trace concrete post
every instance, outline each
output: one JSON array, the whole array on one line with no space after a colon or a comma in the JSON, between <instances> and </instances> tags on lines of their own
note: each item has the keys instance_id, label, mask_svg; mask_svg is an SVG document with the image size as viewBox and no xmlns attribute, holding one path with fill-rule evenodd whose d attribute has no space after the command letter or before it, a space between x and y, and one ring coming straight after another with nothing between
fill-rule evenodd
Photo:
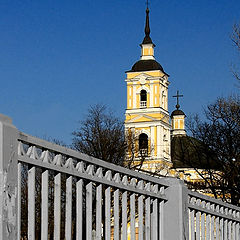
<instances>
[{"instance_id":1,"label":"concrete post","mask_svg":"<svg viewBox=\"0 0 240 240\"><path fill-rule=\"evenodd\" d=\"M164 204L163 229L163 239L170 240L189 240L189 229L188 206L187 207L188 200L188 189L181 180L172 178L167 178L166 180L170 186L166 191L166 195L169 200Z\"/></svg>"},{"instance_id":2,"label":"concrete post","mask_svg":"<svg viewBox=\"0 0 240 240\"><path fill-rule=\"evenodd\" d=\"M17 161L17 136L18 132L15 126L12 125L12 120L8 117L0 114L0 239L5 240L16 240L17 238L17 191L18 172Z\"/></svg>"}]
</instances>

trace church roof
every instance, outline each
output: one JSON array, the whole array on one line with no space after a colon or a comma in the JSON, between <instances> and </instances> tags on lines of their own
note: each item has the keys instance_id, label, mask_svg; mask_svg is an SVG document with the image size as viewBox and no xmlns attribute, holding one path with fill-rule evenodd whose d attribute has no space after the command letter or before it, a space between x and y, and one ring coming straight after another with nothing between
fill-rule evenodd
<instances>
[{"instance_id":1,"label":"church roof","mask_svg":"<svg viewBox=\"0 0 240 240\"><path fill-rule=\"evenodd\" d=\"M132 66L131 70L125 72L135 72L150 71L159 70L161 71L168 76L169 76L168 74L164 72L163 68L154 58L152 59L142 59L138 61ZM145 32L145 36L142 42L143 43L139 45L142 47L146 44L152 44L154 48L155 46L150 36L150 32L149 15L149 9L147 6L146 13Z\"/></svg>"},{"instance_id":2,"label":"church roof","mask_svg":"<svg viewBox=\"0 0 240 240\"><path fill-rule=\"evenodd\" d=\"M173 168L186 168L209 169L213 169L217 170L221 167L220 166L216 157L215 153L206 145L202 142L198 140L195 138L187 136L176 136L171 138L171 157L173 164Z\"/></svg>"},{"instance_id":3,"label":"church roof","mask_svg":"<svg viewBox=\"0 0 240 240\"><path fill-rule=\"evenodd\" d=\"M164 72L164 71L162 66L155 60L151 59L147 60L140 60L138 61L133 65L131 70L126 72L136 72L147 71L156 70L160 70L167 75L169 75Z\"/></svg>"},{"instance_id":4,"label":"church roof","mask_svg":"<svg viewBox=\"0 0 240 240\"><path fill-rule=\"evenodd\" d=\"M171 117L179 115L184 115L185 116L184 112L182 111L183 110L177 109L172 112Z\"/></svg>"}]
</instances>

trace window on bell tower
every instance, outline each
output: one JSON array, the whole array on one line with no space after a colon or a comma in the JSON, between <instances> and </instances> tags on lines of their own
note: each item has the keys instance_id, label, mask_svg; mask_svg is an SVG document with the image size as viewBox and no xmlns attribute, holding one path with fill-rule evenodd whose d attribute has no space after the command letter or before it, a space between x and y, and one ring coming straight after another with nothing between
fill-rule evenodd
<instances>
[{"instance_id":1,"label":"window on bell tower","mask_svg":"<svg viewBox=\"0 0 240 240\"><path fill-rule=\"evenodd\" d=\"M147 94L146 90L141 90L140 95L140 107L147 107Z\"/></svg>"},{"instance_id":2,"label":"window on bell tower","mask_svg":"<svg viewBox=\"0 0 240 240\"><path fill-rule=\"evenodd\" d=\"M141 155L147 155L148 153L148 138L147 134L143 133L139 135L139 151Z\"/></svg>"}]
</instances>

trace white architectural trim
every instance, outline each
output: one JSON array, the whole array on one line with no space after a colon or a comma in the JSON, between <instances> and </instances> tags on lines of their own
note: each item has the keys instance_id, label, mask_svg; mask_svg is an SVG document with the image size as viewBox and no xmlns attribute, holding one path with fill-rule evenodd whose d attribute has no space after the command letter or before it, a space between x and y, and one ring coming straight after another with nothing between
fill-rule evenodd
<instances>
[{"instance_id":1,"label":"white architectural trim","mask_svg":"<svg viewBox=\"0 0 240 240\"><path fill-rule=\"evenodd\" d=\"M155 60L154 56L150 55L143 55L142 57L141 55L141 60Z\"/></svg>"},{"instance_id":2,"label":"white architectural trim","mask_svg":"<svg viewBox=\"0 0 240 240\"><path fill-rule=\"evenodd\" d=\"M161 132L160 132L161 130L161 126L159 124L157 127L157 142L156 140L157 144L157 157L160 158L161 156L160 157L161 153L160 155L161 149L161 145L160 136Z\"/></svg>"},{"instance_id":3,"label":"white architectural trim","mask_svg":"<svg viewBox=\"0 0 240 240\"><path fill-rule=\"evenodd\" d=\"M141 90L144 90L148 93L150 93L149 87L148 89L146 86L141 86L141 88L140 86L136 92L136 94L140 94Z\"/></svg>"},{"instance_id":4,"label":"white architectural trim","mask_svg":"<svg viewBox=\"0 0 240 240\"><path fill-rule=\"evenodd\" d=\"M136 130L135 135L138 139L139 135L143 133L147 135L148 136L148 140L152 139L151 138L150 132L144 129L140 129L142 130Z\"/></svg>"},{"instance_id":5,"label":"white architectural trim","mask_svg":"<svg viewBox=\"0 0 240 240\"><path fill-rule=\"evenodd\" d=\"M152 139L150 149L151 147L151 155L152 155L156 154L154 152L156 146L155 145L155 141L156 143L155 138L155 127L153 126L150 127L151 139Z\"/></svg>"},{"instance_id":6,"label":"white architectural trim","mask_svg":"<svg viewBox=\"0 0 240 240\"><path fill-rule=\"evenodd\" d=\"M151 121L156 121L157 119L150 116L143 114L141 114L136 117L128 121L130 123L135 121L143 117L149 119Z\"/></svg>"},{"instance_id":7,"label":"white architectural trim","mask_svg":"<svg viewBox=\"0 0 240 240\"><path fill-rule=\"evenodd\" d=\"M147 128L153 126L159 126L159 125L163 127L163 126L170 130L170 126L171 128L170 124L166 123L162 121L154 121L150 122L146 121L147 122L125 122L125 127L132 128Z\"/></svg>"},{"instance_id":8,"label":"white architectural trim","mask_svg":"<svg viewBox=\"0 0 240 240\"><path fill-rule=\"evenodd\" d=\"M126 114L133 114L148 113L161 113L166 115L169 116L169 112L160 107L156 107L152 108L148 107L150 108L146 108L140 109L142 108L138 109L140 108L128 109L126 110Z\"/></svg>"}]
</instances>

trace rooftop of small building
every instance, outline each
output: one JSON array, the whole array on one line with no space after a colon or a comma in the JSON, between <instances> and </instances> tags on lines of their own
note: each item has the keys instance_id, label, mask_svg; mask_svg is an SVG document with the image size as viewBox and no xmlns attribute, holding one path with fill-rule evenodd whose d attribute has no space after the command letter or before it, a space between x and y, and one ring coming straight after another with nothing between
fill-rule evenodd
<instances>
[{"instance_id":1,"label":"rooftop of small building","mask_svg":"<svg viewBox=\"0 0 240 240\"><path fill-rule=\"evenodd\" d=\"M193 137L187 136L174 136L171 140L171 157L173 164L173 168L185 168L208 169L213 169L218 170L220 166L217 164L218 162L214 153L209 147L199 140Z\"/></svg>"},{"instance_id":2,"label":"rooftop of small building","mask_svg":"<svg viewBox=\"0 0 240 240\"><path fill-rule=\"evenodd\" d=\"M181 115L185 116L185 114L182 110L178 109L174 110L171 114L171 117Z\"/></svg>"}]
</instances>

